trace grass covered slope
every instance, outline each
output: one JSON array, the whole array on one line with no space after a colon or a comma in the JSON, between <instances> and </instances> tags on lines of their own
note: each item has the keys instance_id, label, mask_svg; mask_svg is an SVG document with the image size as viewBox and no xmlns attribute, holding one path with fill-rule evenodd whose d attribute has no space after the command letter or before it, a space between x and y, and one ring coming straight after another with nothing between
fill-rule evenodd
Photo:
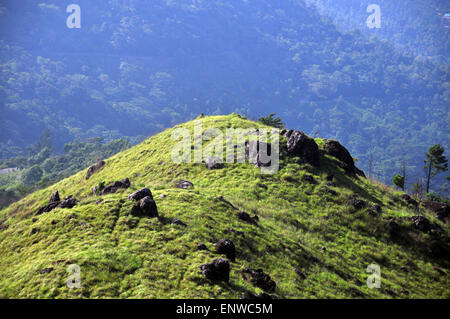
<instances>
[{"instance_id":1,"label":"grass covered slope","mask_svg":"<svg viewBox=\"0 0 450 319\"><path fill-rule=\"evenodd\" d=\"M339 166L338 160L322 151L319 168L297 164L295 158L281 157L279 173L262 176L259 168L251 164L225 164L222 169L208 170L204 164L175 164L169 155L176 142L171 139L172 128L152 137L141 144L107 159L104 167L86 180L86 169L50 187L36 192L0 212L0 298L240 298L247 292L259 293L263 291L243 276L243 269L261 269L275 281L276 289L272 293L282 298L450 298L449 261L441 255L431 254L435 243L448 250L449 227L420 207L417 211L400 198L401 193L361 177L349 176ZM236 261L231 263L230 283L209 281L200 271L200 266L224 255L215 252L214 245L219 239L230 239L236 247ZM133 203L127 196L142 187L150 187L159 212L159 218L138 217L130 214ZM228 127L243 128L264 126L233 114L202 118L203 129L214 126L224 131ZM46 205L55 189L64 197L72 195L80 201L72 208L58 208L46 213L34 215L39 208ZM92 188L103 182L107 185L128 177L132 186L107 195L93 195ZM381 289L369 289L366 284L368 265L374 263L381 266ZM81 270L81 288L70 289L65 285L68 278L67 265L78 264ZM434 226L432 233L425 233L416 228L409 217L423 214ZM240 210L259 217L258 223L244 222L236 216ZM194 188L182 189L174 186L180 180L188 180L194 184ZM397 236L392 236L392 221L398 224ZM376 204L381 207L381 213L373 213L371 207ZM174 218L181 220L188 226L172 224ZM199 250L196 243L204 243L209 250ZM316 139L319 149L323 150L324 140ZM193 129L193 121L179 126ZM331 183L326 178L331 172L335 177ZM316 183L312 182L304 175L312 175ZM356 197L363 202L354 206ZM221 196L235 207L222 200Z\"/></svg>"}]
</instances>

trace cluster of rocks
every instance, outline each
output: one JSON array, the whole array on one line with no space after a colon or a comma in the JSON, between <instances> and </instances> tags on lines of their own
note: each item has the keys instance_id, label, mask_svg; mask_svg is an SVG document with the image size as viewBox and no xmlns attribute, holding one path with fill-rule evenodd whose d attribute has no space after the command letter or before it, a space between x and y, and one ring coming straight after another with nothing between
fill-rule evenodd
<instances>
[{"instance_id":1,"label":"cluster of rocks","mask_svg":"<svg viewBox=\"0 0 450 319\"><path fill-rule=\"evenodd\" d=\"M134 216L143 217L143 216L150 217L158 217L158 213L157 206L154 200L150 189L146 188L143 188L139 190L128 196L128 199L133 200L139 203L133 206L130 213Z\"/></svg>"},{"instance_id":2,"label":"cluster of rocks","mask_svg":"<svg viewBox=\"0 0 450 319\"><path fill-rule=\"evenodd\" d=\"M117 181L112 184L105 187L100 191L100 195L104 195L114 193L118 190L121 189L126 189L130 187L131 185L129 178L125 178L125 179L118 181Z\"/></svg>"},{"instance_id":3,"label":"cluster of rocks","mask_svg":"<svg viewBox=\"0 0 450 319\"><path fill-rule=\"evenodd\" d=\"M59 192L55 191L51 196L48 204L40 208L36 211L35 215L39 215L43 213L49 212L56 208L73 208L78 202L78 200L71 195L66 197L62 200L60 199Z\"/></svg>"}]
</instances>

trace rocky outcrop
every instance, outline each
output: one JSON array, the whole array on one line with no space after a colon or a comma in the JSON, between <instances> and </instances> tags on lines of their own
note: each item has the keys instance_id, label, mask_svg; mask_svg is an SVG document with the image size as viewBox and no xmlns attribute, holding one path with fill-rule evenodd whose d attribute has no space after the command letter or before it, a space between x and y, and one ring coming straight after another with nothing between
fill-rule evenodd
<instances>
[{"instance_id":1,"label":"rocky outcrop","mask_svg":"<svg viewBox=\"0 0 450 319\"><path fill-rule=\"evenodd\" d=\"M338 159L340 167L344 169L346 173L359 175L365 177L364 172L360 170L355 166L354 161L351 155L348 150L337 141L333 140L325 140L325 144L324 149L326 153Z\"/></svg>"},{"instance_id":2,"label":"rocky outcrop","mask_svg":"<svg viewBox=\"0 0 450 319\"><path fill-rule=\"evenodd\" d=\"M86 176L86 180L90 178L93 174L101 170L104 166L106 164L105 161L100 161L98 162L92 166L88 168L87 174Z\"/></svg>"},{"instance_id":3,"label":"rocky outcrop","mask_svg":"<svg viewBox=\"0 0 450 319\"><path fill-rule=\"evenodd\" d=\"M56 191L51 195L49 202L49 203L53 203L60 202L60 198L59 193L60 192Z\"/></svg>"},{"instance_id":4,"label":"rocky outcrop","mask_svg":"<svg viewBox=\"0 0 450 319\"><path fill-rule=\"evenodd\" d=\"M230 265L229 261L225 259L220 258L214 260L210 263L207 263L200 266L202 273L207 279L215 281L220 281L229 282L230 266Z\"/></svg>"},{"instance_id":5,"label":"rocky outcrop","mask_svg":"<svg viewBox=\"0 0 450 319\"><path fill-rule=\"evenodd\" d=\"M131 209L130 213L134 216L143 217L151 217L151 218L159 216L157 207L156 203L153 198L151 191L147 187L139 190L128 196L127 198L135 201L139 201L139 203L134 205Z\"/></svg>"},{"instance_id":6,"label":"rocky outcrop","mask_svg":"<svg viewBox=\"0 0 450 319\"><path fill-rule=\"evenodd\" d=\"M126 189L130 187L131 185L129 178L122 179L124 180L114 182L112 185L109 185L104 188L100 191L100 195L104 195L114 193L118 190L121 189Z\"/></svg>"},{"instance_id":7,"label":"rocky outcrop","mask_svg":"<svg viewBox=\"0 0 450 319\"><path fill-rule=\"evenodd\" d=\"M288 138L286 145L287 147L288 155L292 156L296 156L300 158L301 162L310 164L314 166L319 166L320 162L320 155L318 146L314 140L314 139L308 136L302 132L293 130L289 130L282 135Z\"/></svg>"},{"instance_id":8,"label":"rocky outcrop","mask_svg":"<svg viewBox=\"0 0 450 319\"><path fill-rule=\"evenodd\" d=\"M71 196L66 197L65 199L61 201L60 199L59 192L55 191L51 196L48 204L44 206L39 208L36 212L35 215L39 215L53 210L56 208L73 208L78 202L79 201Z\"/></svg>"}]
</instances>

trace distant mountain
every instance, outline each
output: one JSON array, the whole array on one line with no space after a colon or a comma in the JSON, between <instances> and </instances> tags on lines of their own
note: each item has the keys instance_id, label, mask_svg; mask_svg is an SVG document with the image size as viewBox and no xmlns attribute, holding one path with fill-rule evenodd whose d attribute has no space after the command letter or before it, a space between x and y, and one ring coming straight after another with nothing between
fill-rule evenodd
<instances>
[{"instance_id":1,"label":"distant mountain","mask_svg":"<svg viewBox=\"0 0 450 319\"><path fill-rule=\"evenodd\" d=\"M161 1L142 2L129 0L117 1L77 1L81 9L81 29L66 27L68 1L48 1L40 3L30 0L5 2L0 9L0 113L0 158L20 154L46 127L52 130L57 151L68 141L102 135L107 141L124 136L150 135L202 113L219 114L236 111L254 118L276 112L289 126L301 129L308 133L338 139L348 146L363 168L367 169L372 158L372 176L390 182L403 159L407 161L409 178L405 183L410 184L422 175L422 161L428 146L439 143L449 150L449 73L447 56L429 59L398 50L395 43L372 39L360 32L339 31L332 20L302 1ZM433 189L437 191L443 180L437 176ZM403 15L406 20L410 10L395 16Z\"/></svg>"},{"instance_id":2,"label":"distant mountain","mask_svg":"<svg viewBox=\"0 0 450 319\"><path fill-rule=\"evenodd\" d=\"M181 129L197 146L187 148L188 155L212 145L194 130L194 122L188 122L164 131L135 146L53 185L30 195L0 212L0 298L268 298L450 298L450 277L445 275L450 271L448 215L436 215L407 195L362 177L351 156L339 142L320 138L313 139L298 132L288 131L276 134L268 141L273 145L279 138L280 152L279 171L263 175L264 162L259 152L258 166L250 163L217 163L217 157L208 157L205 163L177 163L173 161L173 151L179 143L172 138L174 132ZM199 118L203 134L212 127L225 135L228 128L253 128L263 134L264 125L234 114Z\"/></svg>"},{"instance_id":3,"label":"distant mountain","mask_svg":"<svg viewBox=\"0 0 450 319\"><path fill-rule=\"evenodd\" d=\"M401 51L405 51L415 55L439 57L445 61L450 56L450 19L446 18L445 14L450 12L450 3L445 0L428 1L424 0L405 1L399 0L381 0L377 1L365 0L305 0L309 4L315 5L320 13L330 17L342 31L359 30L368 37L375 36L387 41ZM369 5L376 5L380 8L381 18L381 24L379 28L368 28L366 23L367 19L374 11L370 9Z\"/></svg>"}]
</instances>

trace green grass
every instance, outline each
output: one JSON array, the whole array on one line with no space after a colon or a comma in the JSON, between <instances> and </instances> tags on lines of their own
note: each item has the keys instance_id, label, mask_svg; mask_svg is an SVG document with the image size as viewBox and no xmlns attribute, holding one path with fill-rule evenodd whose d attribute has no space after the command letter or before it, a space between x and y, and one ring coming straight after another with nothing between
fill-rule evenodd
<instances>
[{"instance_id":1,"label":"green grass","mask_svg":"<svg viewBox=\"0 0 450 319\"><path fill-rule=\"evenodd\" d=\"M271 275L277 284L276 294L282 298L450 298L449 261L431 258L426 252L427 243L438 236L448 246L449 228L425 210L415 211L399 199L399 193L386 186L358 177L349 177L338 167L336 159L323 153L320 168L298 165L293 158L281 158L279 173L264 176L256 166L248 164L226 164L222 170L207 170L203 164L176 164L171 161L170 152L176 142L170 139L172 128L152 137L141 144L109 158L104 168L86 181L86 169L50 187L36 192L0 212L0 298L239 298L247 291L259 293L260 289L243 279L240 272L243 268L262 269ZM200 273L200 265L222 256L214 253L214 243L221 238L230 238L237 248L237 257L231 268L230 284L210 282ZM126 197L143 186L151 189L159 210L160 218L139 218L129 215L132 204ZM223 130L228 127L265 127L233 114L228 116L215 116L202 118L203 129L213 126ZM72 209L58 209L34 217L35 210L44 205L55 190L59 190L61 196L73 195L81 201ZM108 183L129 177L133 187L107 196L94 196L91 189L102 182ZM414 229L408 217L419 214L424 215L443 229L439 234L424 234ZM368 289L366 267L373 262L381 265L381 289ZM65 285L69 274L66 270L71 263L81 266L81 289L70 289ZM233 208L219 200L220 195L240 209L259 216L259 225L239 221ZM401 239L394 241L389 237L387 224L393 217L404 231ZM346 203L355 192L366 202L366 208L357 211ZM194 188L186 190L175 188L175 182L181 179L192 181ZM378 204L383 208L380 217L369 214L371 204ZM305 174L313 175L318 184L309 184L300 179ZM188 227L170 224L173 218L181 219ZM198 251L196 243L205 243L209 251ZM338 193L334 196L323 192L325 185ZM331 171L336 177L332 185L325 178ZM193 122L176 126L193 129ZM294 271L300 269L306 275L304 280ZM39 271L52 266L53 271L44 274ZM446 275L439 274L434 267L439 267ZM320 139L316 139L320 148L324 145Z\"/></svg>"}]
</instances>

